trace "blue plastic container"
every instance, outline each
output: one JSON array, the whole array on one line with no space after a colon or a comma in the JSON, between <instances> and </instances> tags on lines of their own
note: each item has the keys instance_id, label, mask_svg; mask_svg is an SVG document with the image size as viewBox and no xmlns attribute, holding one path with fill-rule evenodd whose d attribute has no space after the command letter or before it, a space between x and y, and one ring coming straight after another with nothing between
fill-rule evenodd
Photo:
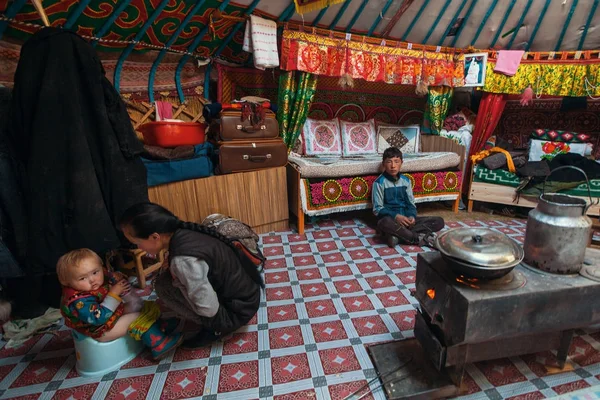
<instances>
[{"instance_id":1,"label":"blue plastic container","mask_svg":"<svg viewBox=\"0 0 600 400\"><path fill-rule=\"evenodd\" d=\"M76 369L79 374L84 377L91 377L104 375L119 368L133 359L143 350L144 346L141 341L137 341L128 335L122 337L110 342L99 342L89 337L87 337L73 330L72 333L76 355Z\"/></svg>"}]
</instances>

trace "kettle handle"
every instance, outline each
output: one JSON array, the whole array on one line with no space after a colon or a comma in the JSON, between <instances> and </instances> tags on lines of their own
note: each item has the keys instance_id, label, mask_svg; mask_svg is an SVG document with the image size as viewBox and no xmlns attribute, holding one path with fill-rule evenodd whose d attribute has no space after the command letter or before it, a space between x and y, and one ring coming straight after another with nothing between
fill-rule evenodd
<instances>
[{"instance_id":1,"label":"kettle handle","mask_svg":"<svg viewBox=\"0 0 600 400\"><path fill-rule=\"evenodd\" d=\"M589 180L586 173L581 169L577 167L566 165L568 166L563 166L553 169L548 176L546 176L545 180L544 180L542 192L542 197L545 193L545 188L546 182L551 175L555 172L562 169L573 169L579 171L585 178L587 186L590 203L585 207L583 215L586 215L589 208L593 205L600 203L600 198L595 204L593 201L591 196L591 192Z\"/></svg>"}]
</instances>

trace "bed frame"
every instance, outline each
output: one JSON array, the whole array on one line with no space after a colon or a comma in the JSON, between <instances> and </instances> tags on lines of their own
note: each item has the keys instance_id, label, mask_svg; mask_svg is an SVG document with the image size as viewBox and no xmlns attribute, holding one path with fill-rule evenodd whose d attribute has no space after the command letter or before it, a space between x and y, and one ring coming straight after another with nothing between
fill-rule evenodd
<instances>
[{"instance_id":1,"label":"bed frame","mask_svg":"<svg viewBox=\"0 0 600 400\"><path fill-rule=\"evenodd\" d=\"M474 201L481 201L491 203L533 208L537 207L538 201L538 197L526 196L521 195L516 202L516 191L514 187L497 184L473 181L473 166L470 172L470 187L467 208L467 212L472 212ZM588 210L587 214L593 216L600 216L600 205L596 204L591 206ZM574 197L583 199L589 202L589 197L573 196Z\"/></svg>"},{"instance_id":2,"label":"bed frame","mask_svg":"<svg viewBox=\"0 0 600 400\"><path fill-rule=\"evenodd\" d=\"M288 196L290 209L290 213L297 217L297 230L299 234L304 234L305 226L305 215L302 208L300 193L300 187L301 179L299 171L292 165L288 163L287 168L287 178ZM424 153L427 152L454 152L460 156L460 161L458 166L458 170L462 170L465 157L465 147L455 142L454 140L435 135L420 135L420 151ZM453 207L453 211L457 213L460 203L460 196L458 196ZM463 173L463 180L457 191L461 192L465 178Z\"/></svg>"}]
</instances>

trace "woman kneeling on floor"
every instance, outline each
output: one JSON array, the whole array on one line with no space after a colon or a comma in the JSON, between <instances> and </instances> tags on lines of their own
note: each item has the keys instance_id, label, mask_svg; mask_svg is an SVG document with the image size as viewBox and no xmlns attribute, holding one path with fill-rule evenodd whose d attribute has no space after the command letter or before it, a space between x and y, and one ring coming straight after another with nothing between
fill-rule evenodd
<instances>
[{"instance_id":1,"label":"woman kneeling on floor","mask_svg":"<svg viewBox=\"0 0 600 400\"><path fill-rule=\"evenodd\" d=\"M259 307L261 288L264 284L255 264L227 238L219 234L214 230L195 223L181 221L173 213L161 206L151 203L142 203L130 207L121 218L120 227L128 240L139 248L150 254L157 254L162 250L169 250L169 261L155 279L154 287L158 296L165 305L180 317L200 325L201 329L195 336L185 341L181 347L196 348L202 347L246 325L256 313Z\"/></svg>"}]
</instances>

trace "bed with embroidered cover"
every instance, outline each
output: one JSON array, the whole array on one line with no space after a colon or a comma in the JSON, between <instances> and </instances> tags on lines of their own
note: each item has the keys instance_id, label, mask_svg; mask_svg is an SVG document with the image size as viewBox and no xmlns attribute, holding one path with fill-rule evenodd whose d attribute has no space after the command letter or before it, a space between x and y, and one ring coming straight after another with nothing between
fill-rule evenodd
<instances>
[{"instance_id":1,"label":"bed with embroidered cover","mask_svg":"<svg viewBox=\"0 0 600 400\"><path fill-rule=\"evenodd\" d=\"M316 216L339 212L367 209L371 208L371 190L373 182L381 172L382 153L387 147L396 146L404 153L401 171L411 180L416 204L431 201L451 200L455 202L455 210L458 209L462 178L462 167L466 149L451 139L430 135L420 135L418 125L401 126L386 124L378 124L374 121L354 122L339 120L318 120L309 118L304 126L301 139L288 158L288 195L291 212L298 217L298 232L303 233L305 216Z\"/></svg>"},{"instance_id":2,"label":"bed with embroidered cover","mask_svg":"<svg viewBox=\"0 0 600 400\"><path fill-rule=\"evenodd\" d=\"M505 169L490 169L481 163L474 164L471 170L468 207L466 211L471 212L475 201L531 208L537 207L538 196L525 193L518 194L517 189L522 183L521 177ZM549 129L537 129L530 135L529 147L526 160L533 162L546 160L550 161L559 154L574 153L587 157L594 150L589 142L589 135ZM580 183L574 187L560 191L560 193L583 199L589 203L589 192L594 203L600 198L600 179L590 179L588 194L588 185L584 182ZM597 203L592 205L588 210L588 215L600 216L600 208ZM585 179L582 175L581 182Z\"/></svg>"}]
</instances>

